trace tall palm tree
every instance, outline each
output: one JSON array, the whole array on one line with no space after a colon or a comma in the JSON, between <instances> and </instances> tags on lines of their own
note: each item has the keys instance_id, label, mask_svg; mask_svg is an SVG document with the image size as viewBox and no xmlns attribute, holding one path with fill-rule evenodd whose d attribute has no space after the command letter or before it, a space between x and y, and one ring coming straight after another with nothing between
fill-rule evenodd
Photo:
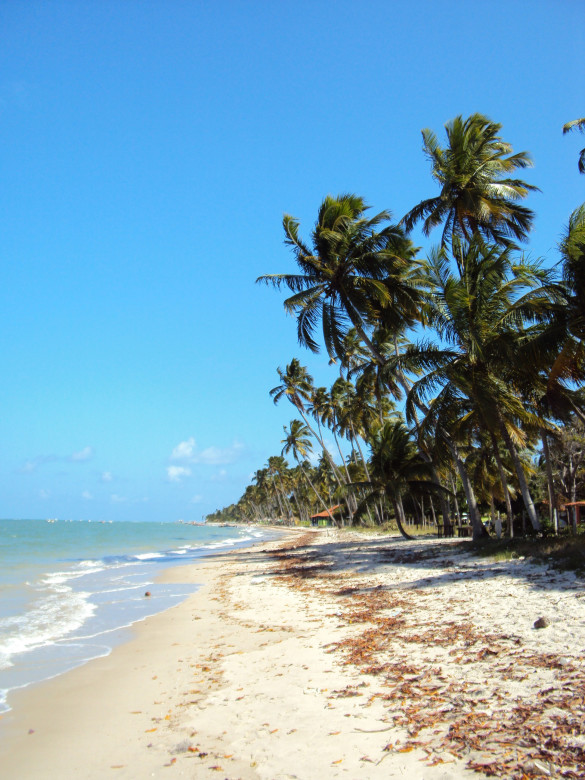
<instances>
[{"instance_id":1,"label":"tall palm tree","mask_svg":"<svg viewBox=\"0 0 585 780\"><path fill-rule=\"evenodd\" d=\"M313 450L309 436L309 428L296 418L290 422L289 430L284 426L285 439L281 440L283 445L282 455L292 454L299 467L304 478L307 482L318 500L331 519L333 519L331 514L321 495L317 490L303 466L303 462Z\"/></svg>"},{"instance_id":2,"label":"tall palm tree","mask_svg":"<svg viewBox=\"0 0 585 780\"><path fill-rule=\"evenodd\" d=\"M430 402L431 412L437 419L438 409L451 409L462 399L468 399L471 410L482 420L486 430L503 441L513 461L525 505L533 526L538 529L539 524L519 450L526 441L526 427L546 427L547 423L525 405L515 384L513 367L517 361L519 345L531 336L524 329L525 313L520 292L548 281L550 275L536 265L523 262L512 264L510 249L485 245L478 235L469 244L456 240L453 247L458 273L452 273L445 250L432 253L428 263L429 299L426 309L427 321L433 326L444 346L413 348L410 353L421 361L426 360L429 371L426 376L415 383L409 398L409 414L413 415L413 405L439 389L437 397Z\"/></svg>"},{"instance_id":3,"label":"tall palm tree","mask_svg":"<svg viewBox=\"0 0 585 780\"><path fill-rule=\"evenodd\" d=\"M314 386L312 377L298 359L293 358L283 371L279 366L278 372L281 383L269 391L276 405L284 396L293 404L301 416L305 424L311 433L319 443L325 456L329 461L331 468L340 487L344 481L333 459L326 446L322 435L311 426L308 417L307 412L313 400L314 394Z\"/></svg>"},{"instance_id":4,"label":"tall palm tree","mask_svg":"<svg viewBox=\"0 0 585 780\"><path fill-rule=\"evenodd\" d=\"M521 180L508 178L509 173L533 165L527 152L513 154L511 145L503 141L499 135L502 125L493 122L482 114L475 113L466 119L460 115L446 124L447 146L441 147L435 134L429 128L422 131L424 152L431 162L432 176L442 189L439 195L422 201L403 218L402 223L408 233L422 218L424 235L428 235L435 226L444 223L442 245L447 244L455 236L469 240L477 231L487 239L506 245L513 245L513 239L524 241L533 221L533 212L517 203L530 192L539 189Z\"/></svg>"},{"instance_id":5,"label":"tall palm tree","mask_svg":"<svg viewBox=\"0 0 585 780\"><path fill-rule=\"evenodd\" d=\"M583 385L585 378L585 203L572 212L559 247L561 260L562 282L546 286L540 318L540 334L533 339L533 350L525 355L524 363L547 373L546 401L556 414L564 408L574 413L585 423L585 413L579 394L574 391L575 386Z\"/></svg>"},{"instance_id":6,"label":"tall palm tree","mask_svg":"<svg viewBox=\"0 0 585 780\"><path fill-rule=\"evenodd\" d=\"M268 458L267 465L268 473L272 475L273 481L277 478L278 485L274 484L275 489L282 515L282 507L285 507L289 522L292 522L292 513L284 483L286 479L286 473L288 469L288 465L283 456L272 456Z\"/></svg>"},{"instance_id":7,"label":"tall palm tree","mask_svg":"<svg viewBox=\"0 0 585 780\"><path fill-rule=\"evenodd\" d=\"M381 321L393 324L414 321L418 299L417 289L409 281L408 275L415 253L413 245L405 236L402 228L388 223L392 216L386 210L370 218L366 217L367 205L361 197L351 194L343 194L336 197L328 196L322 202L311 238L311 247L299 237L299 221L289 215L284 215L285 244L291 246L300 274L268 274L256 280L279 288L283 285L295 293L284 302L286 312L297 315L297 330L299 343L315 352L319 351L315 331L320 320L329 357L341 357L344 351L344 341L349 325L353 325L363 342L373 349L368 333L374 323Z\"/></svg>"},{"instance_id":8,"label":"tall palm tree","mask_svg":"<svg viewBox=\"0 0 585 780\"><path fill-rule=\"evenodd\" d=\"M580 119L573 120L567 123L563 127L563 135L575 129L579 130L581 132L585 132L585 118L578 118ZM581 174L585 174L585 148L581 150L579 158L578 167Z\"/></svg>"}]
</instances>

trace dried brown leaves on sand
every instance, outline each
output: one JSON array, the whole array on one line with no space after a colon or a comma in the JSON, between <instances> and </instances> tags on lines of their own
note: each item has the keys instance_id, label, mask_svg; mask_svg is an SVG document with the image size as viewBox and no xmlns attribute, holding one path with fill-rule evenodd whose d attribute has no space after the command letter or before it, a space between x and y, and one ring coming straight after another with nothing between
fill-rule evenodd
<instances>
[{"instance_id":1,"label":"dried brown leaves on sand","mask_svg":"<svg viewBox=\"0 0 585 780\"><path fill-rule=\"evenodd\" d=\"M383 705L383 721L405 735L399 741L386 745L386 752L421 750L429 767L457 759L464 759L468 768L487 776L516 779L539 777L585 778L585 665L578 653L566 658L526 647L521 638L492 626L488 631L474 621L473 605L449 596L449 589L406 587L389 584L372 585L372 576L351 572L351 566L336 567L331 545L316 543L313 533L296 537L271 553L276 563L274 574L287 586L331 601L336 625L346 627L345 637L324 649L369 677L366 705ZM446 568L454 566L437 545L379 551L377 564L407 566L436 558L435 566ZM330 698L364 695L365 690L352 686L328 693Z\"/></svg>"}]
</instances>

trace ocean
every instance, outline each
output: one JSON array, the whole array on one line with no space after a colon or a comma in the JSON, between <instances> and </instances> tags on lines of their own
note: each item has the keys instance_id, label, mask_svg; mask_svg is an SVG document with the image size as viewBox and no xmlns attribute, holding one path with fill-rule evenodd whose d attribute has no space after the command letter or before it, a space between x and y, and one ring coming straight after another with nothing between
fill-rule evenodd
<instances>
[{"instance_id":1,"label":"ocean","mask_svg":"<svg viewBox=\"0 0 585 780\"><path fill-rule=\"evenodd\" d=\"M94 658L108 654L115 645L129 638L129 628L133 623L178 604L198 586L154 584L162 569L193 562L220 549L228 549L275 537L275 532L253 528L157 523L25 520L0 520L0 713L9 709L10 691L53 677Z\"/></svg>"}]
</instances>

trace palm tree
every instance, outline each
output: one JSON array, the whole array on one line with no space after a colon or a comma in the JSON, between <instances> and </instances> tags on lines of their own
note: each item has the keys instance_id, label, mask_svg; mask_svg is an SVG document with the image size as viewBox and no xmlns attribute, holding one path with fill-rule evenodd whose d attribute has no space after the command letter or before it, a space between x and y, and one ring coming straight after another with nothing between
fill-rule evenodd
<instances>
[{"instance_id":1,"label":"palm tree","mask_svg":"<svg viewBox=\"0 0 585 780\"><path fill-rule=\"evenodd\" d=\"M521 180L506 178L510 172L533 165L527 152L512 154L512 146L499 137L501 125L476 112L466 119L459 115L445 125L448 143L445 148L441 147L434 133L429 128L422 131L424 152L431 162L432 175L442 189L439 195L422 201L403 218L402 223L408 233L423 218L423 233L427 236L436 225L444 223L442 242L444 246L456 236L469 240L477 231L487 239L506 245L514 245L512 239L523 241L531 227L534 213L516 202L538 188Z\"/></svg>"},{"instance_id":2,"label":"palm tree","mask_svg":"<svg viewBox=\"0 0 585 780\"><path fill-rule=\"evenodd\" d=\"M303 462L312 451L312 446L309 437L309 428L299 420L295 419L291 421L289 430L284 426L285 439L281 440L283 445L282 456L286 455L290 452L293 456L299 467L304 478L307 482L320 503L331 519L333 519L331 514L321 495L317 490L303 466Z\"/></svg>"},{"instance_id":3,"label":"palm tree","mask_svg":"<svg viewBox=\"0 0 585 780\"><path fill-rule=\"evenodd\" d=\"M399 532L405 539L413 539L404 528L405 518L403 504L403 498L409 495L425 493L431 494L439 489L433 482L430 465L420 454L403 422L387 422L377 435L372 443L372 454L370 464L371 480L364 484L371 489L369 500L381 495L386 497L393 507Z\"/></svg>"},{"instance_id":4,"label":"palm tree","mask_svg":"<svg viewBox=\"0 0 585 780\"><path fill-rule=\"evenodd\" d=\"M288 465L282 456L272 456L268 458L267 465L268 472L273 478L273 483L282 515L285 515L281 508L285 506L289 521L292 522L292 512L285 488L284 482ZM278 487L274 482L275 477L278 479Z\"/></svg>"},{"instance_id":5,"label":"palm tree","mask_svg":"<svg viewBox=\"0 0 585 780\"><path fill-rule=\"evenodd\" d=\"M573 130L573 129L577 129L581 132L585 132L585 118L578 118L580 119L573 120L567 123L563 126L563 134L565 134ZM585 174L585 148L581 150L579 158L578 167L581 174Z\"/></svg>"},{"instance_id":6,"label":"palm tree","mask_svg":"<svg viewBox=\"0 0 585 780\"><path fill-rule=\"evenodd\" d=\"M257 470L254 474L253 478L256 484L258 500L266 516L270 517L275 510L279 510L282 517L282 507L279 499L275 503L275 496L278 497L275 488L274 482L267 468L263 468Z\"/></svg>"},{"instance_id":7,"label":"palm tree","mask_svg":"<svg viewBox=\"0 0 585 780\"><path fill-rule=\"evenodd\" d=\"M532 342L533 350L526 354L524 363L546 372L546 402L555 413L566 411L574 412L585 423L585 412L579 394L574 391L575 385L582 385L585 379L585 203L571 213L567 228L559 245L561 258L562 282L548 285L544 292L540 318L540 332Z\"/></svg>"},{"instance_id":8,"label":"palm tree","mask_svg":"<svg viewBox=\"0 0 585 780\"><path fill-rule=\"evenodd\" d=\"M312 377L298 359L293 358L284 371L279 366L277 370L282 383L269 391L276 405L284 396L292 403L300 414L305 424L311 433L319 443L329 463L340 488L342 487L343 479L333 459L326 446L321 433L316 431L310 424L307 414L307 408L312 402L314 395L314 386Z\"/></svg>"},{"instance_id":9,"label":"palm tree","mask_svg":"<svg viewBox=\"0 0 585 780\"><path fill-rule=\"evenodd\" d=\"M477 235L470 244L455 239L453 248L459 274L451 272L445 249L432 254L428 262L429 300L426 309L427 322L433 326L439 337L447 346L413 348L410 355L422 363L426 360L429 373L413 385L408 402L409 415L429 394L439 390L437 397L430 402L428 416L445 426L446 410L450 413L464 400L468 400L468 410L455 419L455 429L461 416L475 413L493 438L502 438L512 459L526 508L533 526L538 529L539 525L519 451L527 439L526 429L547 427L547 423L524 404L515 382L514 368L522 342L530 339L530 332L524 330L525 316L529 308L525 296L519 296L527 287L536 287L549 279L549 274L538 267L525 262L512 265L510 249L485 245ZM494 454L497 460L497 447L494 442Z\"/></svg>"},{"instance_id":10,"label":"palm tree","mask_svg":"<svg viewBox=\"0 0 585 780\"><path fill-rule=\"evenodd\" d=\"M349 323L353 326L370 351L375 350L367 333L373 324L382 321L393 325L413 322L419 295L407 276L416 251L399 226L387 223L392 216L385 210L370 218L364 216L369 207L360 196L343 194L336 197L328 196L322 202L312 237L312 249L299 237L299 222L289 214L284 216L285 243L290 246L301 274L265 274L256 280L279 288L283 285L295 293L284 302L286 312L297 315L297 330L299 343L315 352L320 351L315 336L316 325L321 321L327 353L333 358L342 356Z\"/></svg>"}]
</instances>

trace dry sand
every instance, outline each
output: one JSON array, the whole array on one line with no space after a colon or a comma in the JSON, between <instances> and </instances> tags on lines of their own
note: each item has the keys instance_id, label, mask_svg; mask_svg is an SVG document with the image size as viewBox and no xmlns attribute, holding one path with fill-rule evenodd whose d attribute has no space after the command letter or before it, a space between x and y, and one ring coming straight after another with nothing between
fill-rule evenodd
<instances>
[{"instance_id":1,"label":"dry sand","mask_svg":"<svg viewBox=\"0 0 585 780\"><path fill-rule=\"evenodd\" d=\"M5 780L92 778L284 778L404 778L436 780L490 776L504 778L585 777L584 725L585 707L585 594L579 579L519 560L504 563L475 559L460 550L466 544L447 540L402 541L328 532L291 534L287 540L249 548L166 573L176 581L203 583L203 587L182 604L136 625L134 638L108 656L12 696L13 711L0 719L0 776ZM535 630L534 621L544 616L548 627Z\"/></svg>"}]
</instances>

